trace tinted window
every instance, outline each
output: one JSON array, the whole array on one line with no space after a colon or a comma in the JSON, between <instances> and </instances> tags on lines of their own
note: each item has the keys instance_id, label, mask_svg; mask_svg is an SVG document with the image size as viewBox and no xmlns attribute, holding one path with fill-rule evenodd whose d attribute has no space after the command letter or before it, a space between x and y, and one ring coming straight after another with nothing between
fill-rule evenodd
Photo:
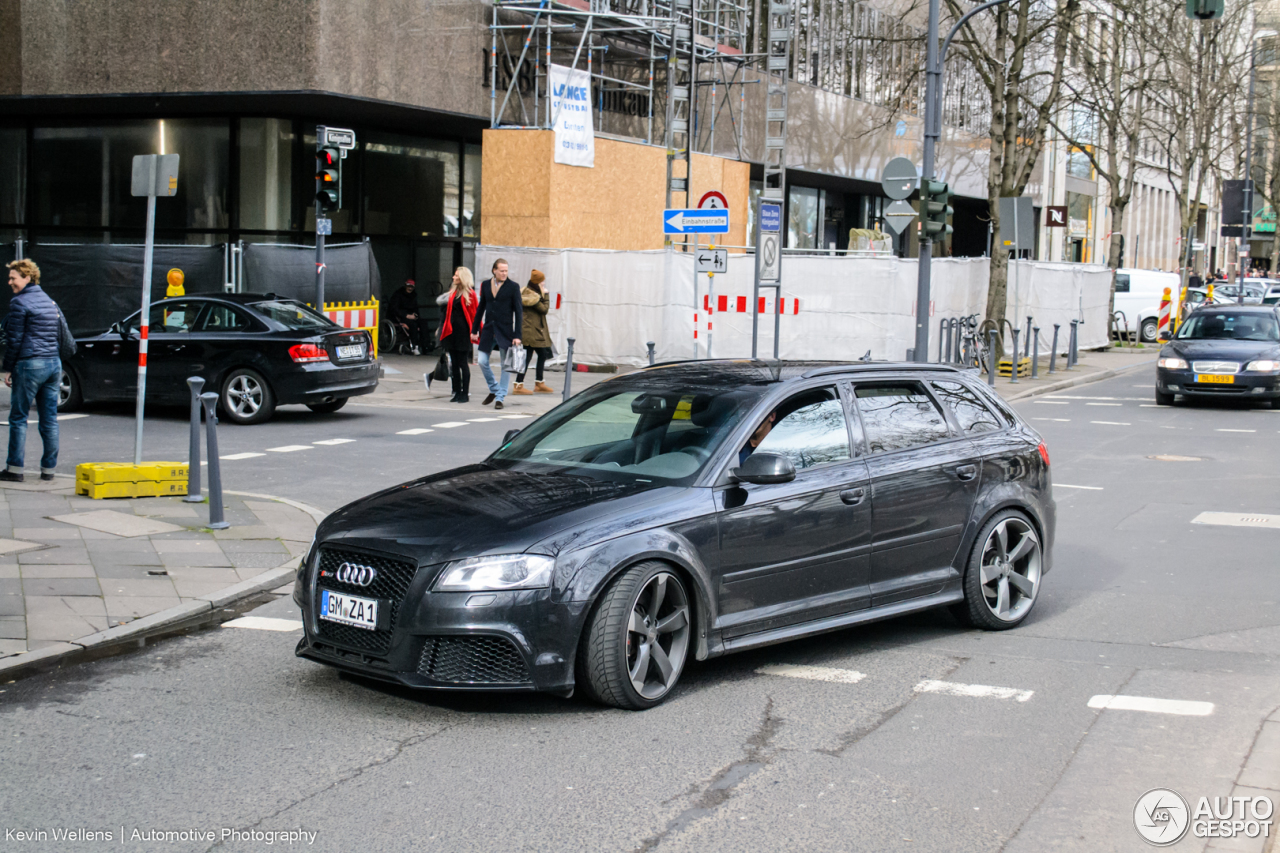
<instances>
[{"instance_id":1,"label":"tinted window","mask_svg":"<svg viewBox=\"0 0 1280 853\"><path fill-rule=\"evenodd\" d=\"M251 324L247 316L229 306L212 303L200 322L198 331L215 333L238 332L247 330Z\"/></svg>"},{"instance_id":2,"label":"tinted window","mask_svg":"<svg viewBox=\"0 0 1280 853\"><path fill-rule=\"evenodd\" d=\"M1115 293L1126 293L1130 292L1130 277L1126 274L1115 274Z\"/></svg>"},{"instance_id":3,"label":"tinted window","mask_svg":"<svg viewBox=\"0 0 1280 853\"><path fill-rule=\"evenodd\" d=\"M945 405L951 408L963 433L968 434L977 434L1000 429L1001 425L995 416L981 402L973 391L957 382L938 381L932 384Z\"/></svg>"},{"instance_id":4,"label":"tinted window","mask_svg":"<svg viewBox=\"0 0 1280 853\"><path fill-rule=\"evenodd\" d=\"M254 303L253 308L291 331L298 331L319 333L341 328L327 318L319 314L310 308L297 302L280 300Z\"/></svg>"},{"instance_id":5,"label":"tinted window","mask_svg":"<svg viewBox=\"0 0 1280 853\"><path fill-rule=\"evenodd\" d=\"M1273 313L1236 313L1203 309L1191 315L1178 330L1176 337L1180 340L1221 340L1280 341L1280 327Z\"/></svg>"},{"instance_id":6,"label":"tinted window","mask_svg":"<svg viewBox=\"0 0 1280 853\"><path fill-rule=\"evenodd\" d=\"M190 332L195 323L203 302L178 302L176 303L165 303L152 306L149 323L151 332L160 333L181 333Z\"/></svg>"},{"instance_id":7,"label":"tinted window","mask_svg":"<svg viewBox=\"0 0 1280 853\"><path fill-rule=\"evenodd\" d=\"M754 449L758 452L770 452L788 457L797 470L851 459L847 426L842 405L835 388L824 388L806 392L791 398L777 408L770 416L773 420L772 427Z\"/></svg>"},{"instance_id":8,"label":"tinted window","mask_svg":"<svg viewBox=\"0 0 1280 853\"><path fill-rule=\"evenodd\" d=\"M873 452L887 452L930 443L948 437L949 429L942 414L920 386L913 382L893 385L858 386L855 391L869 450Z\"/></svg>"}]
</instances>

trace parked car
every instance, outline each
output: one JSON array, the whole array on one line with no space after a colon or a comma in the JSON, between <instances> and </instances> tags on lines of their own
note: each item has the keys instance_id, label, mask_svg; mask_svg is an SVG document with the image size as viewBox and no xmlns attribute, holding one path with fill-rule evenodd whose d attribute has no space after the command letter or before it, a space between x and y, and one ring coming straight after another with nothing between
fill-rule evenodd
<instances>
[{"instance_id":1,"label":"parked car","mask_svg":"<svg viewBox=\"0 0 1280 853\"><path fill-rule=\"evenodd\" d=\"M1268 286L1263 298L1262 304L1271 305L1275 305L1280 304L1280 284L1273 284Z\"/></svg>"},{"instance_id":2,"label":"parked car","mask_svg":"<svg viewBox=\"0 0 1280 853\"><path fill-rule=\"evenodd\" d=\"M1154 342L1157 336L1159 317L1159 306L1166 288L1173 294L1177 294L1181 286L1180 278L1177 274L1139 269L1124 268L1116 270L1114 310L1122 313L1130 331L1137 333L1142 341Z\"/></svg>"},{"instance_id":3,"label":"parked car","mask_svg":"<svg viewBox=\"0 0 1280 853\"><path fill-rule=\"evenodd\" d=\"M149 313L147 401L181 403L189 401L188 376L201 376L206 389L219 393L219 409L228 420L243 425L269 420L278 405L304 404L320 414L338 411L350 397L372 392L378 384L378 366L373 358L371 338L366 331L344 329L300 302L264 294L232 294L213 296L188 296L154 302ZM58 409L67 412L86 402L136 399L141 312L135 312L103 333L77 337L78 353L65 363Z\"/></svg>"},{"instance_id":4,"label":"parked car","mask_svg":"<svg viewBox=\"0 0 1280 853\"><path fill-rule=\"evenodd\" d=\"M1246 278L1242 284L1238 284L1234 280L1215 284L1215 296L1221 296L1236 303L1241 290L1244 292L1244 304L1261 304L1269 283L1266 279Z\"/></svg>"},{"instance_id":5,"label":"parked car","mask_svg":"<svg viewBox=\"0 0 1280 853\"><path fill-rule=\"evenodd\" d=\"M298 572L294 592L305 624L297 655L347 671L416 688L582 691L600 702L628 709L650 708L668 697L689 658L704 659L944 605L971 625L994 630L1014 628L1030 614L1050 563L1055 524L1048 451L1036 432L993 393L962 370L936 365L707 361L642 369L594 386L506 439L485 461L400 484L350 504L325 518Z\"/></svg>"},{"instance_id":6,"label":"parked car","mask_svg":"<svg viewBox=\"0 0 1280 853\"><path fill-rule=\"evenodd\" d=\"M1280 397L1280 311L1271 306L1232 305L1205 305L1194 310L1181 325L1173 339L1163 346L1157 364L1156 401L1164 405L1173 405L1178 394L1186 397L1235 397L1267 402L1275 408Z\"/></svg>"}]
</instances>

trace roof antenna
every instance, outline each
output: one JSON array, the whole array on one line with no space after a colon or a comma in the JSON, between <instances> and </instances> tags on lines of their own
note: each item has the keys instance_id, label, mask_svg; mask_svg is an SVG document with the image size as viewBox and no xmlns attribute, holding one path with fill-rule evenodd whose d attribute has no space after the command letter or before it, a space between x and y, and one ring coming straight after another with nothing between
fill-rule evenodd
<instances>
[{"instance_id":1,"label":"roof antenna","mask_svg":"<svg viewBox=\"0 0 1280 853\"><path fill-rule=\"evenodd\" d=\"M867 362L871 361L871 350L869 349L859 360L863 362Z\"/></svg>"}]
</instances>

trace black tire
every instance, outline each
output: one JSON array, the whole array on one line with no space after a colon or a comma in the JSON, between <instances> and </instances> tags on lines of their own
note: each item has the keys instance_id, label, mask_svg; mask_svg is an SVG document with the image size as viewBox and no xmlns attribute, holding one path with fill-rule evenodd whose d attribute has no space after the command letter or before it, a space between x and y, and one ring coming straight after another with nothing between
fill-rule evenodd
<instances>
[{"instance_id":1,"label":"black tire","mask_svg":"<svg viewBox=\"0 0 1280 853\"><path fill-rule=\"evenodd\" d=\"M258 372L248 368L238 368L229 372L223 383L218 405L226 418L234 423L242 425L250 425L264 422L272 416L276 405L274 394L269 384Z\"/></svg>"},{"instance_id":2,"label":"black tire","mask_svg":"<svg viewBox=\"0 0 1280 853\"><path fill-rule=\"evenodd\" d=\"M327 414L335 412L339 410L345 406L349 398L340 398L330 402L310 404L306 404L309 409L318 414Z\"/></svg>"},{"instance_id":3,"label":"black tire","mask_svg":"<svg viewBox=\"0 0 1280 853\"><path fill-rule=\"evenodd\" d=\"M630 711L652 708L664 701L675 687L687 659L693 636L693 611L685 585L670 565L656 561L645 561L625 570L601 595L583 632L576 663L576 681L594 701ZM662 586L655 615L648 615L658 585ZM637 689L633 676L639 680L643 690Z\"/></svg>"},{"instance_id":4,"label":"black tire","mask_svg":"<svg viewBox=\"0 0 1280 853\"><path fill-rule=\"evenodd\" d=\"M1155 400L1158 405L1171 406L1175 404L1175 394L1161 391L1157 388L1155 392Z\"/></svg>"},{"instance_id":5,"label":"black tire","mask_svg":"<svg viewBox=\"0 0 1280 853\"><path fill-rule=\"evenodd\" d=\"M967 564L963 583L964 601L951 607L953 615L968 625L989 630L1006 630L1017 626L1028 617L1038 595L1041 579L1042 546L1034 526L1026 516L1015 510L1004 510L995 514L982 528L977 536ZM1004 526L1006 532L1005 545L999 556L1007 557L1022 546L1021 535L1015 545L1007 539L1011 528L1032 537L1032 552L1007 561L1010 569L1006 570L993 559L984 580L984 557L996 558L997 550L990 547L992 540L998 540L997 529ZM1008 577L1016 573L1022 580L1010 581ZM1028 582L1031 595L1026 595L1023 590ZM998 615L1002 604L1006 615Z\"/></svg>"},{"instance_id":6,"label":"black tire","mask_svg":"<svg viewBox=\"0 0 1280 853\"><path fill-rule=\"evenodd\" d=\"M83 404L83 398L80 383L74 372L63 367L60 385L57 412L73 412Z\"/></svg>"},{"instance_id":7,"label":"black tire","mask_svg":"<svg viewBox=\"0 0 1280 853\"><path fill-rule=\"evenodd\" d=\"M1155 318L1148 318L1142 322L1140 331L1141 341L1149 343L1156 341L1158 332L1158 320Z\"/></svg>"}]
</instances>

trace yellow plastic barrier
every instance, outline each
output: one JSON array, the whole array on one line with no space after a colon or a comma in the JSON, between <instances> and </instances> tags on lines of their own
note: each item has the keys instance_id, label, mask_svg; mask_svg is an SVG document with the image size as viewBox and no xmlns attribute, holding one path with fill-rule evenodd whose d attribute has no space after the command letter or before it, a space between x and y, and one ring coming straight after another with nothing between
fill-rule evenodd
<instances>
[{"instance_id":1,"label":"yellow plastic barrier","mask_svg":"<svg viewBox=\"0 0 1280 853\"><path fill-rule=\"evenodd\" d=\"M176 462L148 462L137 465L126 463L80 463L76 469L76 494L96 499L130 497L148 497L187 494L188 464Z\"/></svg>"},{"instance_id":2,"label":"yellow plastic barrier","mask_svg":"<svg viewBox=\"0 0 1280 853\"><path fill-rule=\"evenodd\" d=\"M349 302L325 303L324 313L328 318L344 328L364 330L370 332L374 358L378 358L378 329L380 321L380 308L377 298L372 298L365 302Z\"/></svg>"}]
</instances>

